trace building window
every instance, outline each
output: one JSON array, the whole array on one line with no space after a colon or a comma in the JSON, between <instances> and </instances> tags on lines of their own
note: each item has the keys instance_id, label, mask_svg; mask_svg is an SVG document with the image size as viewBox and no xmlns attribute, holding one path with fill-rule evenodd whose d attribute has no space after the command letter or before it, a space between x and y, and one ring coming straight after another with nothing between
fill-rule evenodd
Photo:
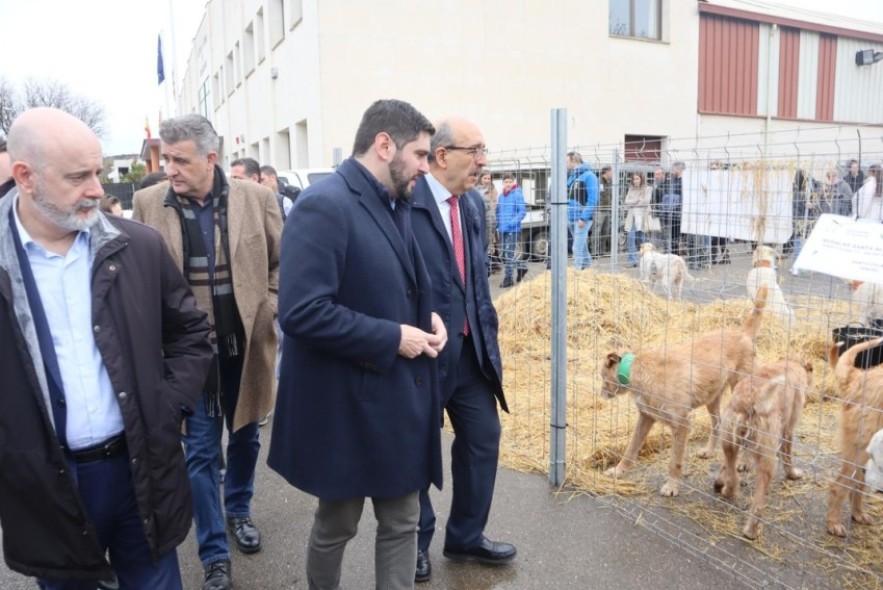
<instances>
[{"instance_id":1,"label":"building window","mask_svg":"<svg viewBox=\"0 0 883 590\"><path fill-rule=\"evenodd\" d=\"M659 162L661 158L662 144L663 137L650 135L639 135L627 134L624 138L624 160L629 161Z\"/></svg>"},{"instance_id":2,"label":"building window","mask_svg":"<svg viewBox=\"0 0 883 590\"><path fill-rule=\"evenodd\" d=\"M662 0L609 0L609 35L631 37L661 40L661 10Z\"/></svg>"},{"instance_id":3,"label":"building window","mask_svg":"<svg viewBox=\"0 0 883 590\"><path fill-rule=\"evenodd\" d=\"M254 27L253 23L249 23L245 30L245 33L243 43L243 52L242 57L244 74L247 77L255 70L255 46Z\"/></svg>"},{"instance_id":4,"label":"building window","mask_svg":"<svg viewBox=\"0 0 883 590\"><path fill-rule=\"evenodd\" d=\"M303 14L303 0L289 0L289 7L287 11L288 21L288 27L290 30L295 28L302 20Z\"/></svg>"},{"instance_id":5,"label":"building window","mask_svg":"<svg viewBox=\"0 0 883 590\"><path fill-rule=\"evenodd\" d=\"M257 61L259 65L265 58L266 53L265 40L265 30L263 8L260 8L257 13L256 20L255 41L257 53Z\"/></svg>"},{"instance_id":6,"label":"building window","mask_svg":"<svg viewBox=\"0 0 883 590\"><path fill-rule=\"evenodd\" d=\"M285 29L284 24L284 4L283 0L270 0L268 6L269 45L271 49L276 47L284 38Z\"/></svg>"},{"instance_id":7,"label":"building window","mask_svg":"<svg viewBox=\"0 0 883 590\"><path fill-rule=\"evenodd\" d=\"M198 93L198 106L197 113L208 119L212 118L211 94L209 88L210 81L207 77L200 87ZM215 80L217 80L217 76L215 76Z\"/></svg>"},{"instance_id":8,"label":"building window","mask_svg":"<svg viewBox=\"0 0 883 590\"><path fill-rule=\"evenodd\" d=\"M234 71L234 56L232 50L226 57L225 71L226 69L226 87L228 96L234 92L236 83Z\"/></svg>"},{"instance_id":9,"label":"building window","mask_svg":"<svg viewBox=\"0 0 883 590\"><path fill-rule=\"evenodd\" d=\"M223 79L223 69L221 68L218 72L214 74L212 81L213 89L213 96L218 97L219 99L219 104L217 105L218 109L224 101L224 97L221 80Z\"/></svg>"}]
</instances>

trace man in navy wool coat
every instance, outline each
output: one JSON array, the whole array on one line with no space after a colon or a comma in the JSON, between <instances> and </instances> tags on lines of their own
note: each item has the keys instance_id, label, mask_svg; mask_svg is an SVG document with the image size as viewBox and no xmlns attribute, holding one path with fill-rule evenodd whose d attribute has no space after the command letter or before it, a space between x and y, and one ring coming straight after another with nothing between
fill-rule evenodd
<instances>
[{"instance_id":1,"label":"man in navy wool coat","mask_svg":"<svg viewBox=\"0 0 883 590\"><path fill-rule=\"evenodd\" d=\"M306 558L307 581L310 589L338 589L345 544L355 536L366 496L371 498L378 523L375 560L377 588L413 588L417 549L417 528L420 512L418 493L432 483L441 487L440 406L435 360L448 337L440 317L431 311L431 283L410 224L410 195L418 178L427 172L432 124L407 102L381 99L365 112L354 142L353 156L342 163L335 174L302 192L290 214L283 233L280 272L279 319L284 335L282 366L268 464L294 486L319 498Z\"/></svg>"}]
</instances>

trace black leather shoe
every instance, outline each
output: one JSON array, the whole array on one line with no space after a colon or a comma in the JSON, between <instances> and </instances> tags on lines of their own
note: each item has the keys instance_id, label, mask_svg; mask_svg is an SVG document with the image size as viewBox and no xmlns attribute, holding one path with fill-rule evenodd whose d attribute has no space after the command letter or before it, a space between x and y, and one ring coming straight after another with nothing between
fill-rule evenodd
<instances>
[{"instance_id":1,"label":"black leather shoe","mask_svg":"<svg viewBox=\"0 0 883 590\"><path fill-rule=\"evenodd\" d=\"M511 287L515 284L514 283L511 278L509 279L504 279L504 281L500 284L500 288L507 288Z\"/></svg>"},{"instance_id":2,"label":"black leather shoe","mask_svg":"<svg viewBox=\"0 0 883 590\"><path fill-rule=\"evenodd\" d=\"M249 554L258 552L261 548L261 538L260 533L249 517L230 517L228 520L228 527L237 547L242 553Z\"/></svg>"},{"instance_id":3,"label":"black leather shoe","mask_svg":"<svg viewBox=\"0 0 883 590\"><path fill-rule=\"evenodd\" d=\"M518 269L517 272L516 282L520 282L527 273L529 269Z\"/></svg>"},{"instance_id":4,"label":"black leather shoe","mask_svg":"<svg viewBox=\"0 0 883 590\"><path fill-rule=\"evenodd\" d=\"M232 590L231 564L229 560L223 560L212 563L205 567L205 580L201 590Z\"/></svg>"},{"instance_id":5,"label":"black leather shoe","mask_svg":"<svg viewBox=\"0 0 883 590\"><path fill-rule=\"evenodd\" d=\"M428 581L431 575L431 563L427 552L423 550L418 550L417 555L415 578L415 582L420 583Z\"/></svg>"},{"instance_id":6,"label":"black leather shoe","mask_svg":"<svg viewBox=\"0 0 883 590\"><path fill-rule=\"evenodd\" d=\"M486 564L495 565L500 565L508 563L516 556L517 551L514 545L501 542L492 542L486 537L482 536L480 543L475 547L468 549L458 549L445 547L443 553L445 557L453 561L474 561Z\"/></svg>"}]
</instances>

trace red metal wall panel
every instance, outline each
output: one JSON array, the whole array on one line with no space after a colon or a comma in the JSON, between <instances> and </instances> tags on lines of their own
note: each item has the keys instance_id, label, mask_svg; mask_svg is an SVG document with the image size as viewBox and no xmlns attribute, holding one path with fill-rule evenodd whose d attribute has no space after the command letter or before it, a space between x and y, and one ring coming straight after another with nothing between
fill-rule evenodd
<instances>
[{"instance_id":1,"label":"red metal wall panel","mask_svg":"<svg viewBox=\"0 0 883 590\"><path fill-rule=\"evenodd\" d=\"M834 105L836 66L837 40L835 36L821 34L819 43L818 80L816 108L816 120L833 121L834 117Z\"/></svg>"},{"instance_id":2,"label":"red metal wall panel","mask_svg":"<svg viewBox=\"0 0 883 590\"><path fill-rule=\"evenodd\" d=\"M757 82L759 26L755 23L703 14L700 20L699 87L699 112L744 115L757 115Z\"/></svg>"},{"instance_id":3,"label":"red metal wall panel","mask_svg":"<svg viewBox=\"0 0 883 590\"><path fill-rule=\"evenodd\" d=\"M799 66L800 31L795 29L781 28L780 34L779 75L778 108L778 116L782 118L797 118L797 105L799 78Z\"/></svg>"}]
</instances>

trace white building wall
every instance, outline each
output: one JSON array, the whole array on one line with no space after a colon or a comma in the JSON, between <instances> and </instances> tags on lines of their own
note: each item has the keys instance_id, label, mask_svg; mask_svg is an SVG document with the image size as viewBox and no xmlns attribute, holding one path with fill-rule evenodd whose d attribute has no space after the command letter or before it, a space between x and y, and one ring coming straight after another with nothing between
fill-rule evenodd
<instances>
[{"instance_id":1,"label":"white building wall","mask_svg":"<svg viewBox=\"0 0 883 590\"><path fill-rule=\"evenodd\" d=\"M551 108L567 107L570 115L569 143L576 144L621 142L625 134L687 136L695 129L698 12L693 2L664 2L663 29L668 40L660 42L611 38L607 32L606 4L601 8L591 3L570 3L566 10L549 10L547 1L523 0L519 2L454 0L433 6L429 19L426 4L407 0L372 2L349 0L210 0L203 24L210 85L219 89L212 97L215 127L225 140L224 163L256 146L264 164L268 143L271 163L279 168L330 165L334 147L349 155L356 127L365 108L376 99L394 97L410 101L430 118L461 113L479 122L492 149L509 149L548 144ZM256 55L253 73L242 72L245 31L250 23L256 41L259 9L263 12L266 58L261 62ZM196 112L200 85L195 47L179 98L179 112ZM270 16L282 2L285 24L284 39L271 48ZM228 74L227 56L233 51L233 70ZM282 154L286 136L290 155Z\"/></svg>"},{"instance_id":2,"label":"white building wall","mask_svg":"<svg viewBox=\"0 0 883 590\"><path fill-rule=\"evenodd\" d=\"M880 101L883 96L883 63L866 66L856 66L855 59L857 51L870 49L883 52L883 44L840 38L837 47L834 108L834 119L841 121L869 121L883 125L883 108Z\"/></svg>"},{"instance_id":3,"label":"white building wall","mask_svg":"<svg viewBox=\"0 0 883 590\"><path fill-rule=\"evenodd\" d=\"M761 23L759 27L758 76L758 84L757 109L758 115L767 116L776 116L778 111L778 86L780 49L780 38L777 26Z\"/></svg>"},{"instance_id":4,"label":"white building wall","mask_svg":"<svg viewBox=\"0 0 883 590\"><path fill-rule=\"evenodd\" d=\"M803 119L815 119L816 115L818 80L819 54L819 33L801 30L800 36L798 78L798 94L797 117Z\"/></svg>"}]
</instances>

